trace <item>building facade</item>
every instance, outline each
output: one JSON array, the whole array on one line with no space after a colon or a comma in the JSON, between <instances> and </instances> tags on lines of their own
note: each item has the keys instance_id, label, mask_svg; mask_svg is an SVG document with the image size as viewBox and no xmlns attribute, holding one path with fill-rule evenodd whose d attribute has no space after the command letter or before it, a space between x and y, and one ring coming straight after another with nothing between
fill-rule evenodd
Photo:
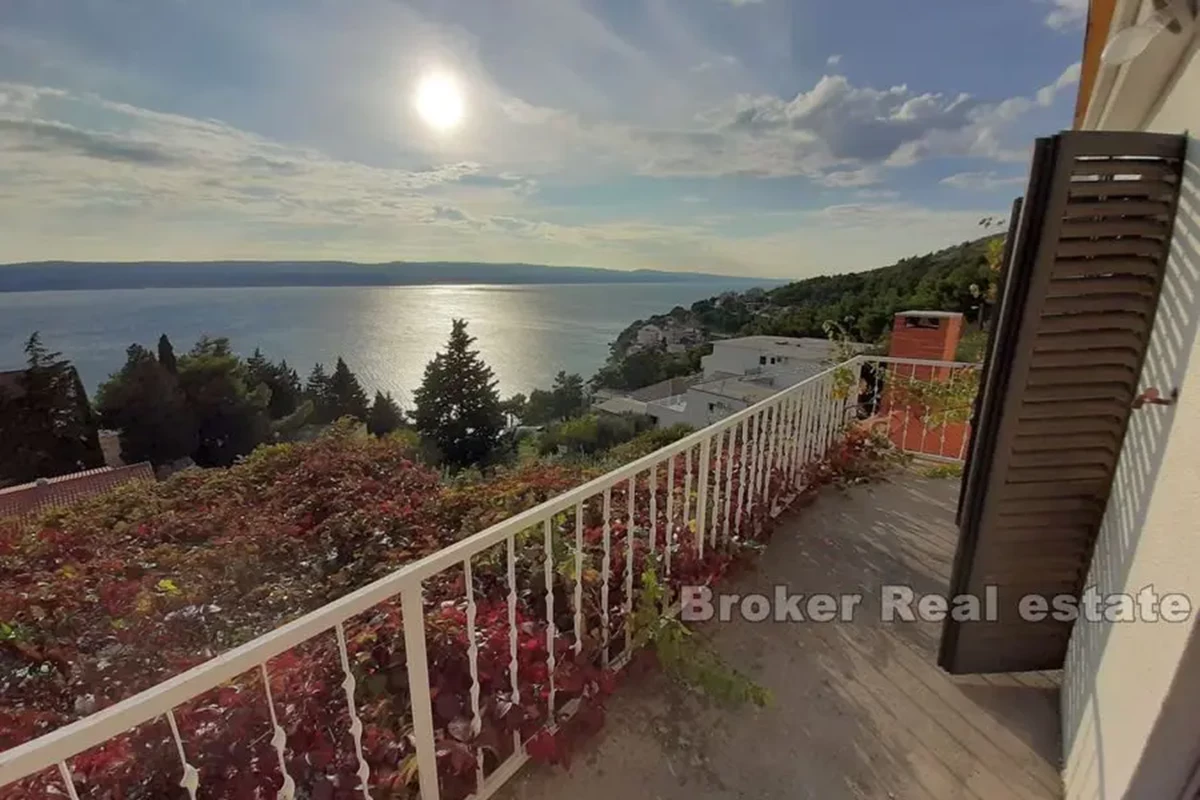
<instances>
[{"instance_id":1,"label":"building facade","mask_svg":"<svg viewBox=\"0 0 1200 800\"><path fill-rule=\"evenodd\" d=\"M1176 401L1139 410L1131 417L1086 582L1103 595L1138 592L1151 585L1160 593L1180 592L1193 600L1188 622L1078 622L1072 632L1065 668L1062 704L1065 796L1071 800L1197 797L1200 759L1200 634L1196 622L1200 593L1200 345L1200 138L1200 42L1192 3L1167 4L1182 15L1179 33L1163 29L1136 58L1121 64L1105 64L1100 56L1106 44L1120 32L1151 19L1156 9L1150 0L1092 0L1075 125L1083 130L1136 130L1189 135L1179 202L1171 238L1163 290L1138 388L1153 387Z\"/></svg>"}]
</instances>

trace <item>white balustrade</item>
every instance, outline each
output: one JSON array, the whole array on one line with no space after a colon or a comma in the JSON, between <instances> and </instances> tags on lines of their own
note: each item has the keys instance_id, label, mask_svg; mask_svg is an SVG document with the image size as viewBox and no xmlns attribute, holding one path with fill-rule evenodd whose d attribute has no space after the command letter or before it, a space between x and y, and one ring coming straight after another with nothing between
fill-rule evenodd
<instances>
[{"instance_id":1,"label":"white balustrade","mask_svg":"<svg viewBox=\"0 0 1200 800\"><path fill-rule=\"evenodd\" d=\"M354 696L358 682L347 639L348 619L399 597L416 773L422 800L439 799L437 730L431 692L426 616L426 582L461 566L464 596L451 603L465 607L465 657L471 681L468 698L471 736L479 735L485 722L484 684L491 704L500 676L481 676L481 645L486 641L494 658L490 628L479 629L481 609L473 558L503 546L503 597L489 598L487 626L496 624L497 606L507 612L508 702L521 707L520 644L522 629L544 632L548 726L557 723L564 686L556 675L565 662L595 656L599 666L617 668L631 656L633 612L640 584L635 573L639 513L647 513L645 530L648 558L661 558L669 584L673 564L687 566L756 533L749 526L782 509L803 486L811 466L826 456L850 423L879 424L905 448L950 461L961 460L970 428L961 408L914 408L895 379L941 381L952 397L974 377L975 364L857 356L648 455L416 561L321 608L136 695L0 755L0 787L53 769L69 798L78 798L77 777L70 768L72 758L157 718L166 717L179 762L178 784L194 799L208 764L188 761L188 741L176 722L175 709L211 690L255 672L261 680L270 724L270 741L281 782L277 797L287 800L308 792L289 771L288 738L267 667L271 659L332 630L335 636L360 792L369 799L372 773L364 747L364 719ZM476 798L486 797L515 773L529 756L519 733L514 733L512 751L498 763L485 764L482 748L476 750ZM534 594L518 588L518 547L524 565L538 542L531 532L540 532L540 557L535 559L544 579L544 621L529 613ZM559 656L555 586L559 584L573 606L573 644ZM598 610L588 596L597 579L588 562L589 534L597 503L602 507ZM612 608L613 546L623 546L624 566L620 608ZM614 659L611 639L614 610L624 622L625 650ZM557 552L573 552L573 581L559 580ZM910 425L922 425L919 448L909 447ZM628 493L624 509L613 509L613 489ZM598 626L599 650L584 648ZM646 492L639 497L638 480L645 474ZM613 526L614 513L624 516L624 525ZM675 484L682 457L682 488Z\"/></svg>"}]
</instances>

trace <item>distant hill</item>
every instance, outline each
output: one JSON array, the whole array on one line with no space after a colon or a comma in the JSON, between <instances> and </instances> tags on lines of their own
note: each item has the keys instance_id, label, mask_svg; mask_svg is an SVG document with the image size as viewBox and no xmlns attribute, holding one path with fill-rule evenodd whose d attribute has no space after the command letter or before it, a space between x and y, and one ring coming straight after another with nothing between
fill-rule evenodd
<instances>
[{"instance_id":1,"label":"distant hill","mask_svg":"<svg viewBox=\"0 0 1200 800\"><path fill-rule=\"evenodd\" d=\"M0 292L158 288L196 288L297 286L393 286L447 284L574 284L718 282L747 285L769 283L713 274L646 270L625 271L597 268L549 266L518 263L430 262L397 262L373 264L333 261L264 262L260 261L215 261L211 262L34 262L0 265Z\"/></svg>"},{"instance_id":2,"label":"distant hill","mask_svg":"<svg viewBox=\"0 0 1200 800\"><path fill-rule=\"evenodd\" d=\"M712 346L706 344L676 353L634 347L639 329L648 324L690 333L690 340L704 342L735 335L766 335L825 338L825 321L839 322L854 341L879 343L889 330L894 314L905 310L939 310L963 312L969 325L967 336L973 349L982 342L977 324L985 310L983 298L993 277L987 263L988 242L1002 238L995 234L923 255L904 258L894 264L863 272L809 278L773 288L752 288L742 292L728 292L630 324L610 346L610 358L592 380L595 385L630 390L667 378L690 374L698 369L700 355Z\"/></svg>"}]
</instances>

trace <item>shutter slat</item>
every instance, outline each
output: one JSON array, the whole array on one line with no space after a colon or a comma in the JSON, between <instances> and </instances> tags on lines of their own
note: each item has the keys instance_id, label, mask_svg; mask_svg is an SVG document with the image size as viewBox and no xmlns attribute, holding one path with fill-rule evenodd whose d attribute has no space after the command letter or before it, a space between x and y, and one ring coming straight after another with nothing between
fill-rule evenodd
<instances>
[{"instance_id":1,"label":"shutter slat","mask_svg":"<svg viewBox=\"0 0 1200 800\"><path fill-rule=\"evenodd\" d=\"M1020 619L1018 604L1024 593L1079 596L1110 491L1159 299L1181 177L1186 137L1139 133L1070 132L1038 141L1027 192L1004 266L1005 283L989 337L989 363L982 380L958 516L960 530L950 594L978 594L995 585L1000 597L1000 622L946 620L938 663L953 673L1058 668L1062 663L1072 624L1052 620L1037 623Z\"/></svg>"}]
</instances>

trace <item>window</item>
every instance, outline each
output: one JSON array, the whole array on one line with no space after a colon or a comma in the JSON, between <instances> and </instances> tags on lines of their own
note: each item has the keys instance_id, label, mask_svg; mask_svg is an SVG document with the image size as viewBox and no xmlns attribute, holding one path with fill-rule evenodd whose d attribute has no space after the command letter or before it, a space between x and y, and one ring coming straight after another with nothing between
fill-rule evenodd
<instances>
[{"instance_id":1,"label":"window","mask_svg":"<svg viewBox=\"0 0 1200 800\"><path fill-rule=\"evenodd\" d=\"M715 403L710 402L709 404L708 402L708 411L713 413L716 409L716 407Z\"/></svg>"},{"instance_id":2,"label":"window","mask_svg":"<svg viewBox=\"0 0 1200 800\"><path fill-rule=\"evenodd\" d=\"M759 364L764 366L767 362L767 357L764 355L760 356L759 357Z\"/></svg>"}]
</instances>

